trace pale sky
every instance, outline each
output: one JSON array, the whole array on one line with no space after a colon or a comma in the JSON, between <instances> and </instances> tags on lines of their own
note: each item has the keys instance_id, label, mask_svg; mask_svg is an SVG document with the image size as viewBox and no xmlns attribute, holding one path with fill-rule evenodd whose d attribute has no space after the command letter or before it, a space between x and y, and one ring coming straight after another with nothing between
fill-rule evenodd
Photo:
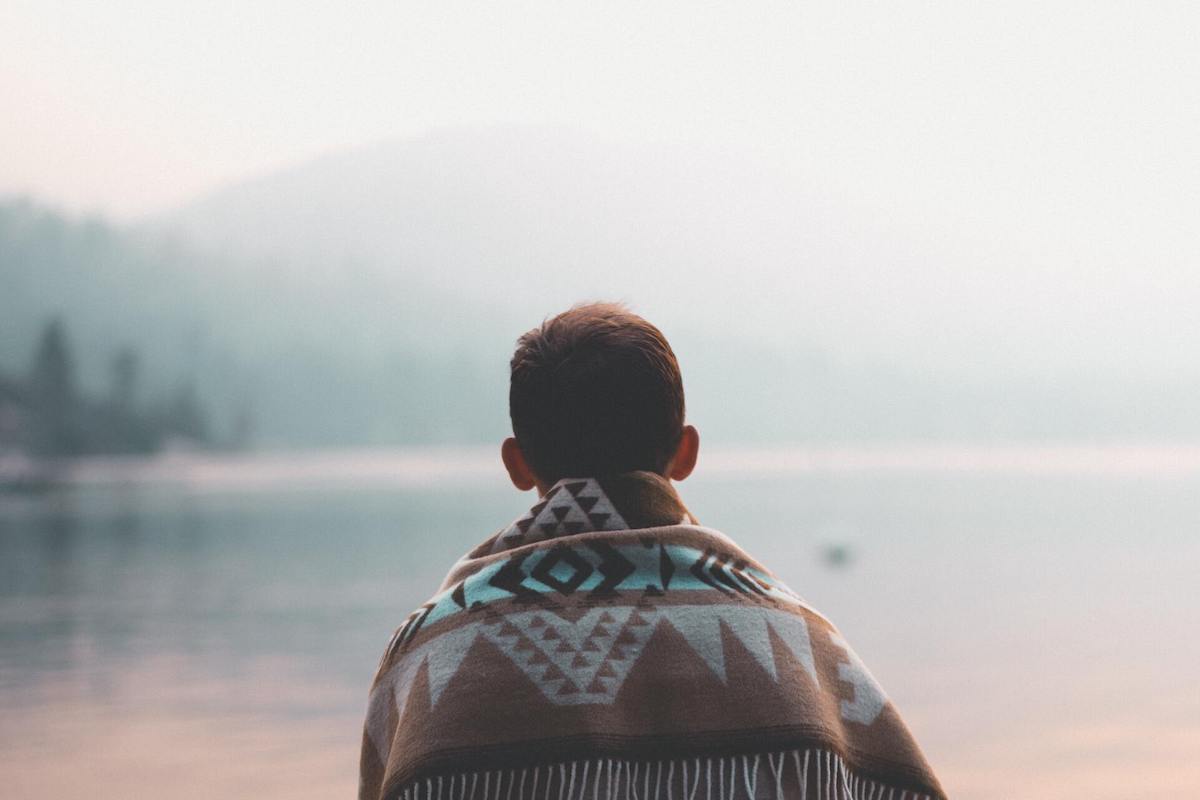
<instances>
[{"instance_id":1,"label":"pale sky","mask_svg":"<svg viewBox=\"0 0 1200 800\"><path fill-rule=\"evenodd\" d=\"M1000 213L1026 219L1066 211L1077 225L1132 217L1149 231L1186 223L1200 183L1200 14L1194 3L1006 2L702 4L698 3L348 3L4 0L0 13L0 192L29 192L49 202L126 216L155 211L231 181L337 149L457 124L508 122L563 125L621 138L714 143L787 162L838 194L891 204L902 197L911 213Z\"/></svg>"},{"instance_id":2,"label":"pale sky","mask_svg":"<svg viewBox=\"0 0 1200 800\"><path fill-rule=\"evenodd\" d=\"M1189 2L813 3L355 3L3 0L0 17L0 194L26 193L48 204L131 220L168 209L220 186L338 150L454 125L527 124L568 127L594 136L718 149L792 170L797 179L929 249L980 254L968 270L1011 269L1011 295L1035 304L1046 319L1064 305L1083 304L1096 320L1125 315L1147 354L1159 348L1166 364L1195 348L1181 303L1200 300L1200 6ZM954 305L984 284L956 278L952 259L927 302Z\"/></svg>"}]
</instances>

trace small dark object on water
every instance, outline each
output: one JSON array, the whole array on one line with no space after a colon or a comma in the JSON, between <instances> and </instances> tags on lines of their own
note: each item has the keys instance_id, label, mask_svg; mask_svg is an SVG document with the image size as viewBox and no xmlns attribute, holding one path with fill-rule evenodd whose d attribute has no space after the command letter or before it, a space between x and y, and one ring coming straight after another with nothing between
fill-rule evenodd
<instances>
[{"instance_id":1,"label":"small dark object on water","mask_svg":"<svg viewBox=\"0 0 1200 800\"><path fill-rule=\"evenodd\" d=\"M849 545L843 544L827 544L822 547L821 555L824 562L829 566L835 568L843 568L848 566L853 560L853 553Z\"/></svg>"}]
</instances>

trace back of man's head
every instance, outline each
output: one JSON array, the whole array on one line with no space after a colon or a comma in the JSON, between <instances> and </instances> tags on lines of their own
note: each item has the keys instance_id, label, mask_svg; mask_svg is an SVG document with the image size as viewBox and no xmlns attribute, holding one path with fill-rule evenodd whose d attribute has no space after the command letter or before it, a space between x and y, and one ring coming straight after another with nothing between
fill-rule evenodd
<instances>
[{"instance_id":1,"label":"back of man's head","mask_svg":"<svg viewBox=\"0 0 1200 800\"><path fill-rule=\"evenodd\" d=\"M676 357L660 330L619 304L595 303L575 306L521 336L512 359L509 404L514 436L531 470L548 484L565 477L589 477L643 469L663 473L678 447L683 428L685 405L680 369Z\"/></svg>"}]
</instances>

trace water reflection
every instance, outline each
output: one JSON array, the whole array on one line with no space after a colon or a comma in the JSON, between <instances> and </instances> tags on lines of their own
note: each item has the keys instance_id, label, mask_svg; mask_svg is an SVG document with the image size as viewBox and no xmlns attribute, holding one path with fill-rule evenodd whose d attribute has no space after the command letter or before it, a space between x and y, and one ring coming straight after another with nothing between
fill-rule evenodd
<instances>
[{"instance_id":1,"label":"water reflection","mask_svg":"<svg viewBox=\"0 0 1200 800\"><path fill-rule=\"evenodd\" d=\"M434 588L457 555L522 511L527 499L496 482L414 488L307 487L302 491L224 492L130 486L93 486L32 498L0 497L0 768L8 796L58 796L81 791L100 798L146 794L317 797L354 794L360 716L373 670L392 629ZM1200 701L1190 689L1199 657L1200 604L1192 588L1200 547L1192 532L1200 501L1190 481L1013 476L819 475L740 479L727 474L691 480L680 488L700 521L727 530L840 625L900 705L955 797L1078 796L1103 765L1110 789L1089 796L1131 797L1152 783L1164 792L1200 785L1200 777L1162 755L1191 753L1200 738ZM1150 753L1136 737L1167 737ZM1023 775L1020 787L1007 784L1017 763Z\"/></svg>"}]
</instances>

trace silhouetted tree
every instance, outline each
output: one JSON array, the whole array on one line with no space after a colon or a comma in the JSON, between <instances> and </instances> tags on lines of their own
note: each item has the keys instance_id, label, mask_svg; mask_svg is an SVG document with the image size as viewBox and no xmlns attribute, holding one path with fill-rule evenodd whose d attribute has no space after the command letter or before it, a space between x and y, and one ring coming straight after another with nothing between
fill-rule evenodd
<instances>
[{"instance_id":1,"label":"silhouetted tree","mask_svg":"<svg viewBox=\"0 0 1200 800\"><path fill-rule=\"evenodd\" d=\"M31 447L35 453L56 456L74 455L83 451L85 444L79 420L79 399L76 390L73 359L63 321L57 316L45 325L33 357L28 384L32 418Z\"/></svg>"}]
</instances>

